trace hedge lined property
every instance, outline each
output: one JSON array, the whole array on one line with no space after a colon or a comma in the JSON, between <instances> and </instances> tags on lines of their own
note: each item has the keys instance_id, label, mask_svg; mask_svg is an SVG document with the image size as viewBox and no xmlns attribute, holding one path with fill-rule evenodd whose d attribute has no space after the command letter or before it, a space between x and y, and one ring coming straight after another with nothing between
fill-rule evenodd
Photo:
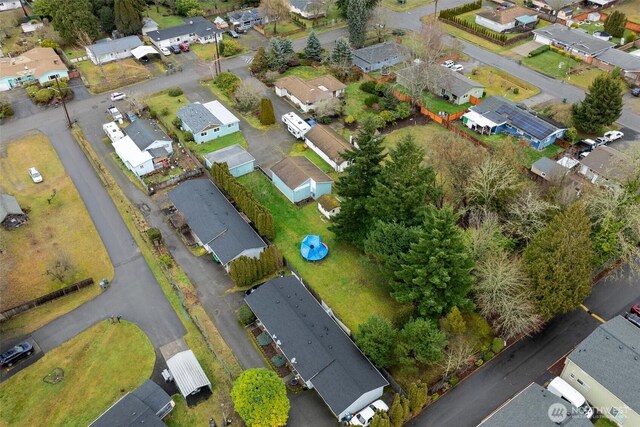
<instances>
[{"instance_id":1,"label":"hedge lined property","mask_svg":"<svg viewBox=\"0 0 640 427\"><path fill-rule=\"evenodd\" d=\"M259 259L250 257L242 256L232 261L229 265L230 268L229 273L236 286L241 287L249 286L259 280L274 273L283 267L283 256L279 249L275 246L269 246L261 253Z\"/></svg>"},{"instance_id":2,"label":"hedge lined property","mask_svg":"<svg viewBox=\"0 0 640 427\"><path fill-rule=\"evenodd\" d=\"M230 172L226 163L220 164L215 162L211 169L211 174L215 182L235 203L240 210L245 213L254 224L259 233L269 239L273 239L275 235L273 218L268 209L258 202L250 192L244 188Z\"/></svg>"},{"instance_id":3,"label":"hedge lined property","mask_svg":"<svg viewBox=\"0 0 640 427\"><path fill-rule=\"evenodd\" d=\"M439 17L443 19L450 19L456 16L475 10L482 8L482 1L480 0L475 2L474 2L463 5L449 9L443 10L439 12Z\"/></svg>"},{"instance_id":4,"label":"hedge lined property","mask_svg":"<svg viewBox=\"0 0 640 427\"><path fill-rule=\"evenodd\" d=\"M543 45L529 52L528 57L531 58L541 54L545 52L550 50L550 46L548 45Z\"/></svg>"}]
</instances>

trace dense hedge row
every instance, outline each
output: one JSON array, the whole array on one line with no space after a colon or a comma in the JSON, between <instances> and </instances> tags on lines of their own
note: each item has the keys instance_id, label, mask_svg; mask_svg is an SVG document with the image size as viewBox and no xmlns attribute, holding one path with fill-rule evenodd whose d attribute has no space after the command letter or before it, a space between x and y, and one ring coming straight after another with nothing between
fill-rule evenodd
<instances>
[{"instance_id":1,"label":"dense hedge row","mask_svg":"<svg viewBox=\"0 0 640 427\"><path fill-rule=\"evenodd\" d=\"M283 258L279 249L275 246L269 246L261 253L259 258L248 257L244 256L238 257L229 264L230 269L229 273L236 286L241 287L249 286L259 280L274 273L283 267Z\"/></svg>"},{"instance_id":2,"label":"dense hedge row","mask_svg":"<svg viewBox=\"0 0 640 427\"><path fill-rule=\"evenodd\" d=\"M476 33L481 34L487 37L506 44L507 38L506 34L497 33L484 27L474 23L471 23L463 19L456 16L451 17L446 19L464 27L468 28Z\"/></svg>"},{"instance_id":3,"label":"dense hedge row","mask_svg":"<svg viewBox=\"0 0 640 427\"><path fill-rule=\"evenodd\" d=\"M456 16L475 10L482 8L482 1L478 0L478 1L470 3L449 9L443 10L439 12L439 17L443 19L450 19Z\"/></svg>"},{"instance_id":4,"label":"dense hedge row","mask_svg":"<svg viewBox=\"0 0 640 427\"><path fill-rule=\"evenodd\" d=\"M529 52L528 57L531 58L541 54L545 52L550 50L550 46L548 45L543 45Z\"/></svg>"}]
</instances>

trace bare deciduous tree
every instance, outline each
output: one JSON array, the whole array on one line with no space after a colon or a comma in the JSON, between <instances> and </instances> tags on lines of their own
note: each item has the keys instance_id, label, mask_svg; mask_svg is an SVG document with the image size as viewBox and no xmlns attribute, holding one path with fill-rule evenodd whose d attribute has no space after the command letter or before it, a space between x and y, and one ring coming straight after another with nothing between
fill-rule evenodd
<instances>
[{"instance_id":1,"label":"bare deciduous tree","mask_svg":"<svg viewBox=\"0 0 640 427\"><path fill-rule=\"evenodd\" d=\"M506 215L505 231L510 235L525 245L545 226L550 213L558 209L558 207L542 199L539 194L529 189L519 192L517 197L508 205Z\"/></svg>"},{"instance_id":2,"label":"bare deciduous tree","mask_svg":"<svg viewBox=\"0 0 640 427\"><path fill-rule=\"evenodd\" d=\"M479 167L474 170L469 179L466 189L466 194L469 205L472 209L482 213L493 212L499 212L506 206L517 189L519 184L517 175L515 171L500 159L493 157L487 157Z\"/></svg>"},{"instance_id":3,"label":"bare deciduous tree","mask_svg":"<svg viewBox=\"0 0 640 427\"><path fill-rule=\"evenodd\" d=\"M262 0L260 4L265 13L273 23L273 33L276 34L277 32L277 23L289 14L289 5L287 0Z\"/></svg>"},{"instance_id":4,"label":"bare deciduous tree","mask_svg":"<svg viewBox=\"0 0 640 427\"><path fill-rule=\"evenodd\" d=\"M458 336L449 340L447 347L445 350L443 360L438 364L443 370L443 376L447 377L467 365L472 361L476 351L469 342L462 337Z\"/></svg>"},{"instance_id":5,"label":"bare deciduous tree","mask_svg":"<svg viewBox=\"0 0 640 427\"><path fill-rule=\"evenodd\" d=\"M377 39L379 43L383 42L388 32L387 24L386 20L386 16L388 16L388 11L384 8L382 6L378 6L370 15L367 24L369 30L374 34Z\"/></svg>"},{"instance_id":6,"label":"bare deciduous tree","mask_svg":"<svg viewBox=\"0 0 640 427\"><path fill-rule=\"evenodd\" d=\"M329 117L337 115L341 113L342 109L342 103L340 99L334 97L319 101L316 105L315 114L319 117Z\"/></svg>"},{"instance_id":7,"label":"bare deciduous tree","mask_svg":"<svg viewBox=\"0 0 640 427\"><path fill-rule=\"evenodd\" d=\"M75 269L69 255L61 251L52 261L45 272L45 274L51 278L52 280L56 280L62 283L64 283L72 277L75 273Z\"/></svg>"},{"instance_id":8,"label":"bare deciduous tree","mask_svg":"<svg viewBox=\"0 0 640 427\"><path fill-rule=\"evenodd\" d=\"M235 103L239 110L244 112L251 111L255 111L259 108L261 96L263 91L258 82L254 79L248 79L241 82L234 93Z\"/></svg>"}]
</instances>

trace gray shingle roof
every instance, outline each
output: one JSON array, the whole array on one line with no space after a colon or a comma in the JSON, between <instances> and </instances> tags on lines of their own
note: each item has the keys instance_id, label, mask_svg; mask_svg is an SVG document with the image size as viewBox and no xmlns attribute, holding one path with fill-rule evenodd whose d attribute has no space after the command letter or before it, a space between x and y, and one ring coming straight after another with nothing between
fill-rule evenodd
<instances>
[{"instance_id":1,"label":"gray shingle roof","mask_svg":"<svg viewBox=\"0 0 640 427\"><path fill-rule=\"evenodd\" d=\"M146 35L156 41L164 40L187 35L193 33L197 34L200 37L202 37L216 33L221 33L224 31L219 29L210 21L200 16L185 19L185 24L155 31L148 32Z\"/></svg>"},{"instance_id":2,"label":"gray shingle roof","mask_svg":"<svg viewBox=\"0 0 640 427\"><path fill-rule=\"evenodd\" d=\"M396 56L402 57L403 55L402 49L396 43L390 42L384 42L352 51L352 56L356 57L369 64L374 64Z\"/></svg>"},{"instance_id":3,"label":"gray shingle roof","mask_svg":"<svg viewBox=\"0 0 640 427\"><path fill-rule=\"evenodd\" d=\"M24 215L24 213L21 209L15 197L7 194L0 194L0 222L4 221L5 218L9 215Z\"/></svg>"},{"instance_id":4,"label":"gray shingle roof","mask_svg":"<svg viewBox=\"0 0 640 427\"><path fill-rule=\"evenodd\" d=\"M280 342L279 346L289 361L295 358L295 368L305 381L311 381L314 387L336 416L340 414L366 392L388 385L384 378L326 312L298 279L292 275L268 281L244 298L246 302L271 335L275 335Z\"/></svg>"},{"instance_id":5,"label":"gray shingle roof","mask_svg":"<svg viewBox=\"0 0 640 427\"><path fill-rule=\"evenodd\" d=\"M474 88L484 88L484 85L472 80L457 72L449 69L447 69L448 73L446 75L445 89L446 89L453 94L458 97L464 96L468 91Z\"/></svg>"},{"instance_id":6,"label":"gray shingle roof","mask_svg":"<svg viewBox=\"0 0 640 427\"><path fill-rule=\"evenodd\" d=\"M600 326L585 339L569 354L568 359L572 361L595 380L636 412L640 414L640 329L621 316L617 316Z\"/></svg>"},{"instance_id":7,"label":"gray shingle roof","mask_svg":"<svg viewBox=\"0 0 640 427\"><path fill-rule=\"evenodd\" d=\"M216 118L206 107L199 103L192 103L184 106L177 110L176 115L178 117L190 128L193 133L198 133L211 126L217 126L221 125L221 121Z\"/></svg>"},{"instance_id":8,"label":"gray shingle roof","mask_svg":"<svg viewBox=\"0 0 640 427\"><path fill-rule=\"evenodd\" d=\"M546 157L543 157L532 164L531 170L536 169L545 174L543 177L547 180L560 179L569 172L569 169L561 165L555 161Z\"/></svg>"},{"instance_id":9,"label":"gray shingle roof","mask_svg":"<svg viewBox=\"0 0 640 427\"><path fill-rule=\"evenodd\" d=\"M94 54L92 55L98 56L110 53L117 52L125 50L130 50L144 44L136 35L130 36L112 40L106 40L100 41L95 44L87 47Z\"/></svg>"},{"instance_id":10,"label":"gray shingle roof","mask_svg":"<svg viewBox=\"0 0 640 427\"><path fill-rule=\"evenodd\" d=\"M141 150L145 150L156 141L171 141L171 139L156 123L143 119L136 120L125 128L126 133Z\"/></svg>"},{"instance_id":11,"label":"gray shingle roof","mask_svg":"<svg viewBox=\"0 0 640 427\"><path fill-rule=\"evenodd\" d=\"M215 185L207 179L196 179L184 182L169 192L169 197L173 204L186 218L190 228L195 233L202 243L207 243L224 266L247 249L262 248L266 246L264 242L258 235L245 221Z\"/></svg>"},{"instance_id":12,"label":"gray shingle roof","mask_svg":"<svg viewBox=\"0 0 640 427\"><path fill-rule=\"evenodd\" d=\"M205 157L211 164L216 163L226 163L230 169L250 162L255 161L254 157L238 144L235 144L228 147L206 154Z\"/></svg>"},{"instance_id":13,"label":"gray shingle roof","mask_svg":"<svg viewBox=\"0 0 640 427\"><path fill-rule=\"evenodd\" d=\"M305 12L309 7L311 5L317 1L315 0L290 0L290 4L299 10Z\"/></svg>"},{"instance_id":14,"label":"gray shingle roof","mask_svg":"<svg viewBox=\"0 0 640 427\"><path fill-rule=\"evenodd\" d=\"M553 404L563 404L569 413L572 405L536 383L532 383L506 403L502 407L483 422L478 427L532 426L541 427L554 427L558 426L569 427L593 427L593 424L587 419L583 417L568 417L560 423L556 423L551 420L548 414L549 407Z\"/></svg>"},{"instance_id":15,"label":"gray shingle roof","mask_svg":"<svg viewBox=\"0 0 640 427\"><path fill-rule=\"evenodd\" d=\"M615 45L614 43L596 38L578 29L572 29L560 24L553 24L553 25L534 30L533 33L545 37L552 39L552 40L574 48L591 55L596 54Z\"/></svg>"},{"instance_id":16,"label":"gray shingle roof","mask_svg":"<svg viewBox=\"0 0 640 427\"><path fill-rule=\"evenodd\" d=\"M617 49L609 49L604 52L596 56L598 59L620 68L624 71L633 71L637 72L640 71L640 57L631 54Z\"/></svg>"},{"instance_id":17,"label":"gray shingle roof","mask_svg":"<svg viewBox=\"0 0 640 427\"><path fill-rule=\"evenodd\" d=\"M244 10L232 12L227 15L228 19L233 22L241 22L253 20L258 20L263 16L259 8L258 9Z\"/></svg>"}]
</instances>

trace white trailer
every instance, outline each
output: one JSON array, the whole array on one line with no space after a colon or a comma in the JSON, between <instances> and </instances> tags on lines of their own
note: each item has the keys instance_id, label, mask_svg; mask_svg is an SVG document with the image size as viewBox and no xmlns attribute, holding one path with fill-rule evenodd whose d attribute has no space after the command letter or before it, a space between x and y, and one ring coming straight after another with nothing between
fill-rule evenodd
<instances>
[{"instance_id":1,"label":"white trailer","mask_svg":"<svg viewBox=\"0 0 640 427\"><path fill-rule=\"evenodd\" d=\"M288 131L298 139L304 139L304 135L311 129L311 126L294 112L290 112L282 116L282 121L287 127Z\"/></svg>"}]
</instances>

